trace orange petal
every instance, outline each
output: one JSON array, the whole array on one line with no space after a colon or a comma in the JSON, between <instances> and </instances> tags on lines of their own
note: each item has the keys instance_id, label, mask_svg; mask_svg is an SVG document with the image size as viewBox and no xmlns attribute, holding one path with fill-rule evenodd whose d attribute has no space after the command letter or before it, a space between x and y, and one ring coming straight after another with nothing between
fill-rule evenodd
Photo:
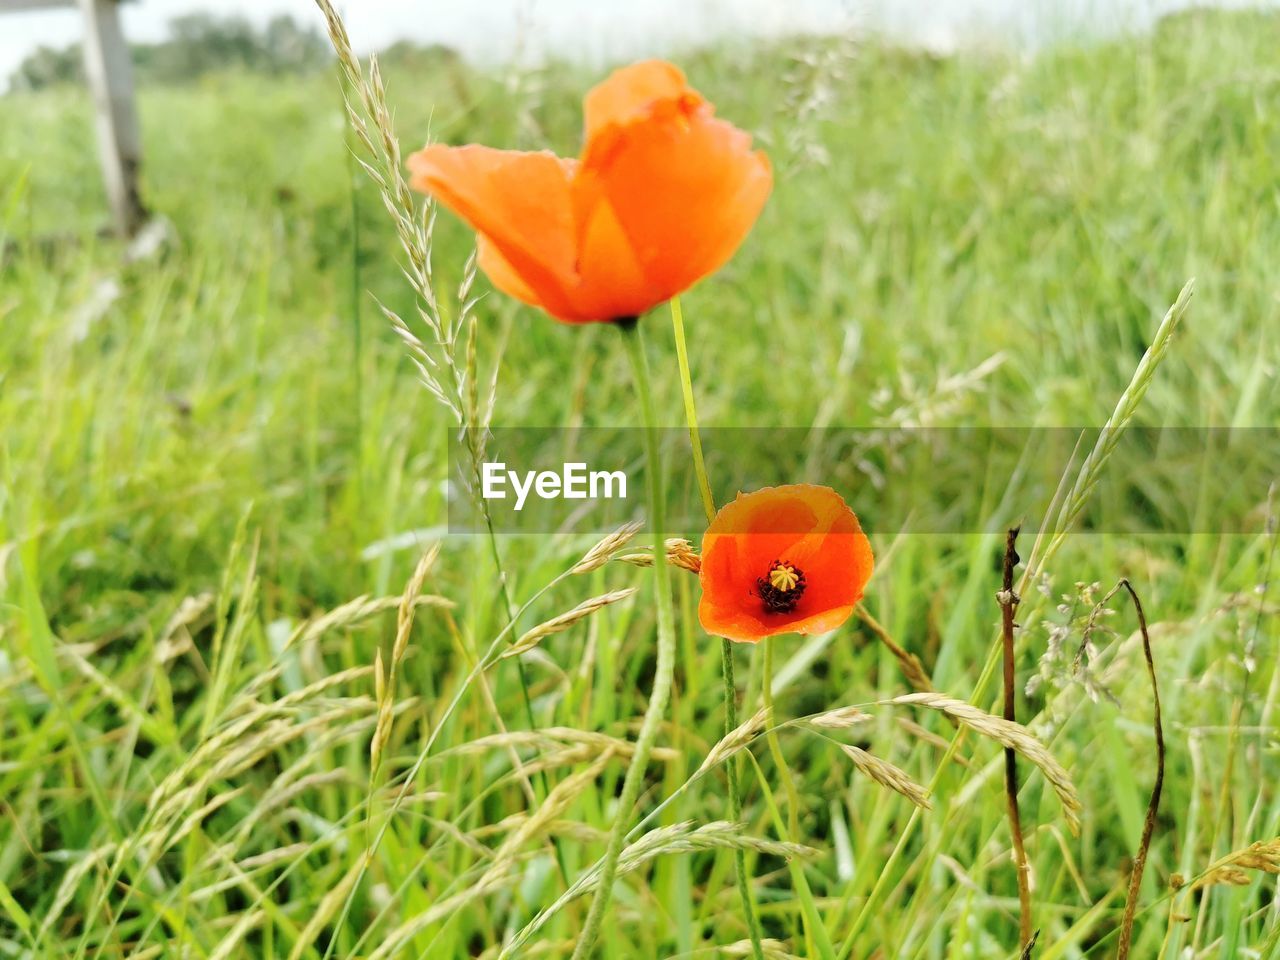
<instances>
[{"instance_id":1,"label":"orange petal","mask_svg":"<svg viewBox=\"0 0 1280 960\"><path fill-rule=\"evenodd\" d=\"M529 302L535 302L554 315L573 315L567 291L575 282L575 234L570 185L576 163L547 152L504 151L476 145L457 147L431 145L408 158L412 187L431 194L486 238L492 248L486 257L486 268L496 266L495 285Z\"/></svg>"},{"instance_id":2,"label":"orange petal","mask_svg":"<svg viewBox=\"0 0 1280 960\"><path fill-rule=\"evenodd\" d=\"M772 188L771 166L763 153L750 150L750 135L711 116L709 108L666 102L645 117L628 124L610 126L589 140L574 186L575 192L597 189L614 210L647 276L653 304L661 303L723 266L746 238Z\"/></svg>"},{"instance_id":3,"label":"orange petal","mask_svg":"<svg viewBox=\"0 0 1280 960\"><path fill-rule=\"evenodd\" d=\"M492 240L484 234L477 233L477 264L490 280L493 286L510 296L529 305L545 309L537 294L502 254Z\"/></svg>"},{"instance_id":4,"label":"orange petal","mask_svg":"<svg viewBox=\"0 0 1280 960\"><path fill-rule=\"evenodd\" d=\"M589 91L584 100L584 115L585 137L587 141L611 125L624 125L644 117L656 103L663 101L677 101L687 97L692 102L702 102L702 97L688 85L682 71L673 64L658 59L636 63L619 69Z\"/></svg>"},{"instance_id":5,"label":"orange petal","mask_svg":"<svg viewBox=\"0 0 1280 960\"><path fill-rule=\"evenodd\" d=\"M714 603L704 594L699 606L699 620L703 630L709 634L738 642L749 642L753 643L773 634L772 626L763 622L763 617L750 614L744 606L718 605Z\"/></svg>"},{"instance_id":6,"label":"orange petal","mask_svg":"<svg viewBox=\"0 0 1280 960\"><path fill-rule=\"evenodd\" d=\"M654 301L650 284L611 206L602 201L593 204L580 215L584 217L578 260L579 282L573 296L575 309L581 316L605 320L637 316L663 301Z\"/></svg>"}]
</instances>

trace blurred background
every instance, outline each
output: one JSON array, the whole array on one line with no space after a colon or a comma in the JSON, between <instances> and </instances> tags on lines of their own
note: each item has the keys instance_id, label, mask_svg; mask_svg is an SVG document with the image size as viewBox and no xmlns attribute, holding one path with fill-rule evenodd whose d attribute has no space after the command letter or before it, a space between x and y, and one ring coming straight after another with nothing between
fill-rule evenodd
<instances>
[{"instance_id":1,"label":"blurred background","mask_svg":"<svg viewBox=\"0 0 1280 960\"><path fill-rule=\"evenodd\" d=\"M970 45L993 45L1022 51L1065 39L1079 40L1150 28L1163 15L1193 7L1259 7L1275 1L1219 0L1207 3L1190 0L1070 0L1052 3L1041 0L799 0L788 4L770 0L653 0L621 6L605 6L585 0L487 0L483 3L423 5L415 0L366 0L340 8L359 52L368 52L401 41L449 46L473 64L536 63L555 56L598 65L621 59L668 53L679 47L732 37L776 37L785 34L871 32L900 43L942 51ZM242 18L260 27L283 16L311 25L317 21L309 0L225 0L136 0L125 7L124 19L129 35L139 43L155 43L174 32L174 19L191 17ZM73 43L79 31L76 11L30 13L6 23L0 34L0 75L6 75L37 46L60 48Z\"/></svg>"}]
</instances>

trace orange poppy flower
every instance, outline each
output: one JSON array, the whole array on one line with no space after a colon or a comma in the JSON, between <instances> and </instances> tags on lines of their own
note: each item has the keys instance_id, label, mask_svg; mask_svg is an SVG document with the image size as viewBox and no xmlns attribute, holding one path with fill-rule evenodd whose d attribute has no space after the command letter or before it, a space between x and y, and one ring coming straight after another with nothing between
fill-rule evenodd
<instances>
[{"instance_id":1,"label":"orange poppy flower","mask_svg":"<svg viewBox=\"0 0 1280 960\"><path fill-rule=\"evenodd\" d=\"M478 235L478 263L498 289L563 321L574 323L632 318L682 292L726 263L749 232L771 190L772 172L764 153L750 150L750 135L713 116L713 106L687 84L683 72L669 63L648 60L619 70L589 92L584 101L585 139L581 160L563 159L549 152L504 151L482 146L429 146L408 158L412 187L431 194L474 228Z\"/></svg>"},{"instance_id":2,"label":"orange poppy flower","mask_svg":"<svg viewBox=\"0 0 1280 960\"><path fill-rule=\"evenodd\" d=\"M823 486L800 484L765 488L739 497L720 510L704 535L700 576L702 588L698 617L707 633L737 641L756 642L765 637L782 633L814 634L833 630L850 617L875 566L872 550L855 514L834 490Z\"/></svg>"}]
</instances>

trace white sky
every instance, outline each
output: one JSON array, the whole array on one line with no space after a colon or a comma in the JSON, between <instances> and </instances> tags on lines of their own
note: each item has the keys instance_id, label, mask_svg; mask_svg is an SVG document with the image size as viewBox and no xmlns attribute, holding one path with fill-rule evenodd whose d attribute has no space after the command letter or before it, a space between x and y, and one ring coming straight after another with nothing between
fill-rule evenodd
<instances>
[{"instance_id":1,"label":"white sky","mask_svg":"<svg viewBox=\"0 0 1280 960\"><path fill-rule=\"evenodd\" d=\"M1195 0L339 0L354 41L360 51L375 49L402 37L452 45L470 59L486 63L518 57L536 59L545 53L602 62L662 52L726 35L772 35L785 32L829 32L868 28L881 30L907 42L946 48L978 39L1031 46L1058 35L1107 33L1121 25L1143 26L1161 12L1193 5ZM320 18L312 0L143 0L123 6L126 31L136 41L160 39L170 18L193 11L239 12L258 22L282 12L319 25ZM37 44L67 44L79 35L79 14L73 9L0 14L0 82ZM1219 0L1222 6L1278 6L1280 0Z\"/></svg>"}]
</instances>

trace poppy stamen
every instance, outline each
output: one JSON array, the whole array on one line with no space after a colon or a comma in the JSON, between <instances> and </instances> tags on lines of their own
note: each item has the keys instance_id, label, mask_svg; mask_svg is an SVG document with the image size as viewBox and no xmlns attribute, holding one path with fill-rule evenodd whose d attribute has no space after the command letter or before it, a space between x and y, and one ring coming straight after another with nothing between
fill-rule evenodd
<instances>
[{"instance_id":1,"label":"poppy stamen","mask_svg":"<svg viewBox=\"0 0 1280 960\"><path fill-rule=\"evenodd\" d=\"M757 579L757 589L767 611L774 613L789 613L795 609L807 585L803 571L792 564L775 559L766 576Z\"/></svg>"}]
</instances>

